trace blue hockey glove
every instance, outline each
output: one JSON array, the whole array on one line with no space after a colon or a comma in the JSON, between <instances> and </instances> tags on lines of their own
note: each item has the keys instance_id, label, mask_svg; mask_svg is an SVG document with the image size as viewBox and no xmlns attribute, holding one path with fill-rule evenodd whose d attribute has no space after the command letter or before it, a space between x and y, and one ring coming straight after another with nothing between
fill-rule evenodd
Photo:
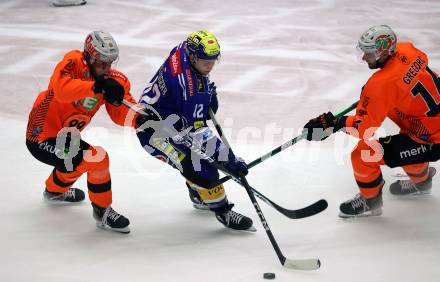
<instances>
[{"instance_id":1,"label":"blue hockey glove","mask_svg":"<svg viewBox=\"0 0 440 282\"><path fill-rule=\"evenodd\" d=\"M235 176L244 176L248 174L248 168L246 162L241 158L233 156L228 162L224 165L226 169L230 172Z\"/></svg>"},{"instance_id":2,"label":"blue hockey glove","mask_svg":"<svg viewBox=\"0 0 440 282\"><path fill-rule=\"evenodd\" d=\"M211 96L210 105L209 103L209 108L211 108L215 115L217 113L219 105L218 104L218 100L217 96L216 87L213 81L209 85L209 89ZM209 114L207 118L209 121L210 117Z\"/></svg>"}]
</instances>

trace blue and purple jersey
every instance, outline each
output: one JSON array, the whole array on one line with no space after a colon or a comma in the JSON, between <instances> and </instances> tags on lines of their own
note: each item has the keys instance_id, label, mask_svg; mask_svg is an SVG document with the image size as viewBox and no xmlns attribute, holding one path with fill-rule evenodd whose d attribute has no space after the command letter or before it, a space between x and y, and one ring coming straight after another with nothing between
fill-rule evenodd
<instances>
[{"instance_id":1,"label":"blue and purple jersey","mask_svg":"<svg viewBox=\"0 0 440 282\"><path fill-rule=\"evenodd\" d=\"M139 102L145 104L152 106L160 115L164 121L169 115L173 114L178 115L180 119L175 125L176 129L180 131L192 126L192 131L201 127L206 126L207 117L212 94L211 93L209 77L199 74L193 67L185 50L185 42L182 42L171 51L169 56L151 80L149 86L145 88Z\"/></svg>"}]
</instances>

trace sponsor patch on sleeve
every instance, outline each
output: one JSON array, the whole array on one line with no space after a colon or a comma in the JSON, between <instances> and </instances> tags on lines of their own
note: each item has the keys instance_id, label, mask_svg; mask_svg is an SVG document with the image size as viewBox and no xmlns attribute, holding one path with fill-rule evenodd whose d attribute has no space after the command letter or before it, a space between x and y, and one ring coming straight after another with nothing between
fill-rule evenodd
<instances>
[{"instance_id":1,"label":"sponsor patch on sleeve","mask_svg":"<svg viewBox=\"0 0 440 282\"><path fill-rule=\"evenodd\" d=\"M182 68L180 60L180 51L178 48L175 53L171 56L169 62L171 70L173 76L177 76L178 74L182 73Z\"/></svg>"}]
</instances>

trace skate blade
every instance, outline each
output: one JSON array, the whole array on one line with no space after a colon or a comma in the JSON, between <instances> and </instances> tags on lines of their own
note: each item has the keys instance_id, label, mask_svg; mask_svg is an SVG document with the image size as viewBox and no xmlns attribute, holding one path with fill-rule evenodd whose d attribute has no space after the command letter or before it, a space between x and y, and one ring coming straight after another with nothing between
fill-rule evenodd
<instances>
[{"instance_id":1,"label":"skate blade","mask_svg":"<svg viewBox=\"0 0 440 282\"><path fill-rule=\"evenodd\" d=\"M257 229L253 226L252 226L247 229L235 229L225 226L227 230L230 230L236 232L253 233L257 231Z\"/></svg>"},{"instance_id":2,"label":"skate blade","mask_svg":"<svg viewBox=\"0 0 440 282\"><path fill-rule=\"evenodd\" d=\"M255 232L258 230L253 226L252 226L247 229L241 231L248 232Z\"/></svg>"},{"instance_id":3,"label":"skate blade","mask_svg":"<svg viewBox=\"0 0 440 282\"><path fill-rule=\"evenodd\" d=\"M431 192L431 189L424 191L419 191L421 190L412 193L406 194L394 194L390 192L390 194L397 197L408 198L420 196L426 195L430 195L432 191Z\"/></svg>"},{"instance_id":4,"label":"skate blade","mask_svg":"<svg viewBox=\"0 0 440 282\"><path fill-rule=\"evenodd\" d=\"M210 211L208 206L206 205L193 203L193 208L199 210L206 211Z\"/></svg>"},{"instance_id":5,"label":"skate blade","mask_svg":"<svg viewBox=\"0 0 440 282\"><path fill-rule=\"evenodd\" d=\"M52 200L47 198L43 196L43 202L49 205L54 206L61 206L76 205L80 204L84 202L84 200L75 202L64 201L60 200Z\"/></svg>"},{"instance_id":6,"label":"skate blade","mask_svg":"<svg viewBox=\"0 0 440 282\"><path fill-rule=\"evenodd\" d=\"M338 216L341 218L347 219L350 218L360 218L365 217L380 216L382 213L382 209L380 208L375 210L366 212L361 214L355 215L346 214L342 212L340 212Z\"/></svg>"},{"instance_id":7,"label":"skate blade","mask_svg":"<svg viewBox=\"0 0 440 282\"><path fill-rule=\"evenodd\" d=\"M96 225L99 228L105 230L116 232L124 234L126 234L130 233L131 230L130 229L128 226L123 228L111 228L110 226L102 224L101 222L97 222Z\"/></svg>"},{"instance_id":8,"label":"skate blade","mask_svg":"<svg viewBox=\"0 0 440 282\"><path fill-rule=\"evenodd\" d=\"M417 196L430 195L431 193L431 189L430 189L426 191L419 191L415 193L411 194L411 196Z\"/></svg>"}]
</instances>

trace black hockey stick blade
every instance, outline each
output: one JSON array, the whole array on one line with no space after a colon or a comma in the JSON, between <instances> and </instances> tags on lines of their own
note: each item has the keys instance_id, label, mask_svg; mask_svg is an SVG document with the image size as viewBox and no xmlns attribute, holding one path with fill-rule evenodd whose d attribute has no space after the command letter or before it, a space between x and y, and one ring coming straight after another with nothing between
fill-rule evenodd
<instances>
[{"instance_id":1,"label":"black hockey stick blade","mask_svg":"<svg viewBox=\"0 0 440 282\"><path fill-rule=\"evenodd\" d=\"M312 216L317 214L323 211L328 207L328 202L324 199L322 199L312 204L301 209L293 210L285 210L285 213L287 213L291 219L292 218L298 219Z\"/></svg>"},{"instance_id":2,"label":"black hockey stick blade","mask_svg":"<svg viewBox=\"0 0 440 282\"><path fill-rule=\"evenodd\" d=\"M317 214L323 211L328 207L328 203L324 198L310 205L303 208L294 210L286 209L278 205L272 201L256 190L252 189L253 194L261 200L267 204L271 206L284 215L289 218L294 219L299 219L312 216Z\"/></svg>"}]
</instances>

